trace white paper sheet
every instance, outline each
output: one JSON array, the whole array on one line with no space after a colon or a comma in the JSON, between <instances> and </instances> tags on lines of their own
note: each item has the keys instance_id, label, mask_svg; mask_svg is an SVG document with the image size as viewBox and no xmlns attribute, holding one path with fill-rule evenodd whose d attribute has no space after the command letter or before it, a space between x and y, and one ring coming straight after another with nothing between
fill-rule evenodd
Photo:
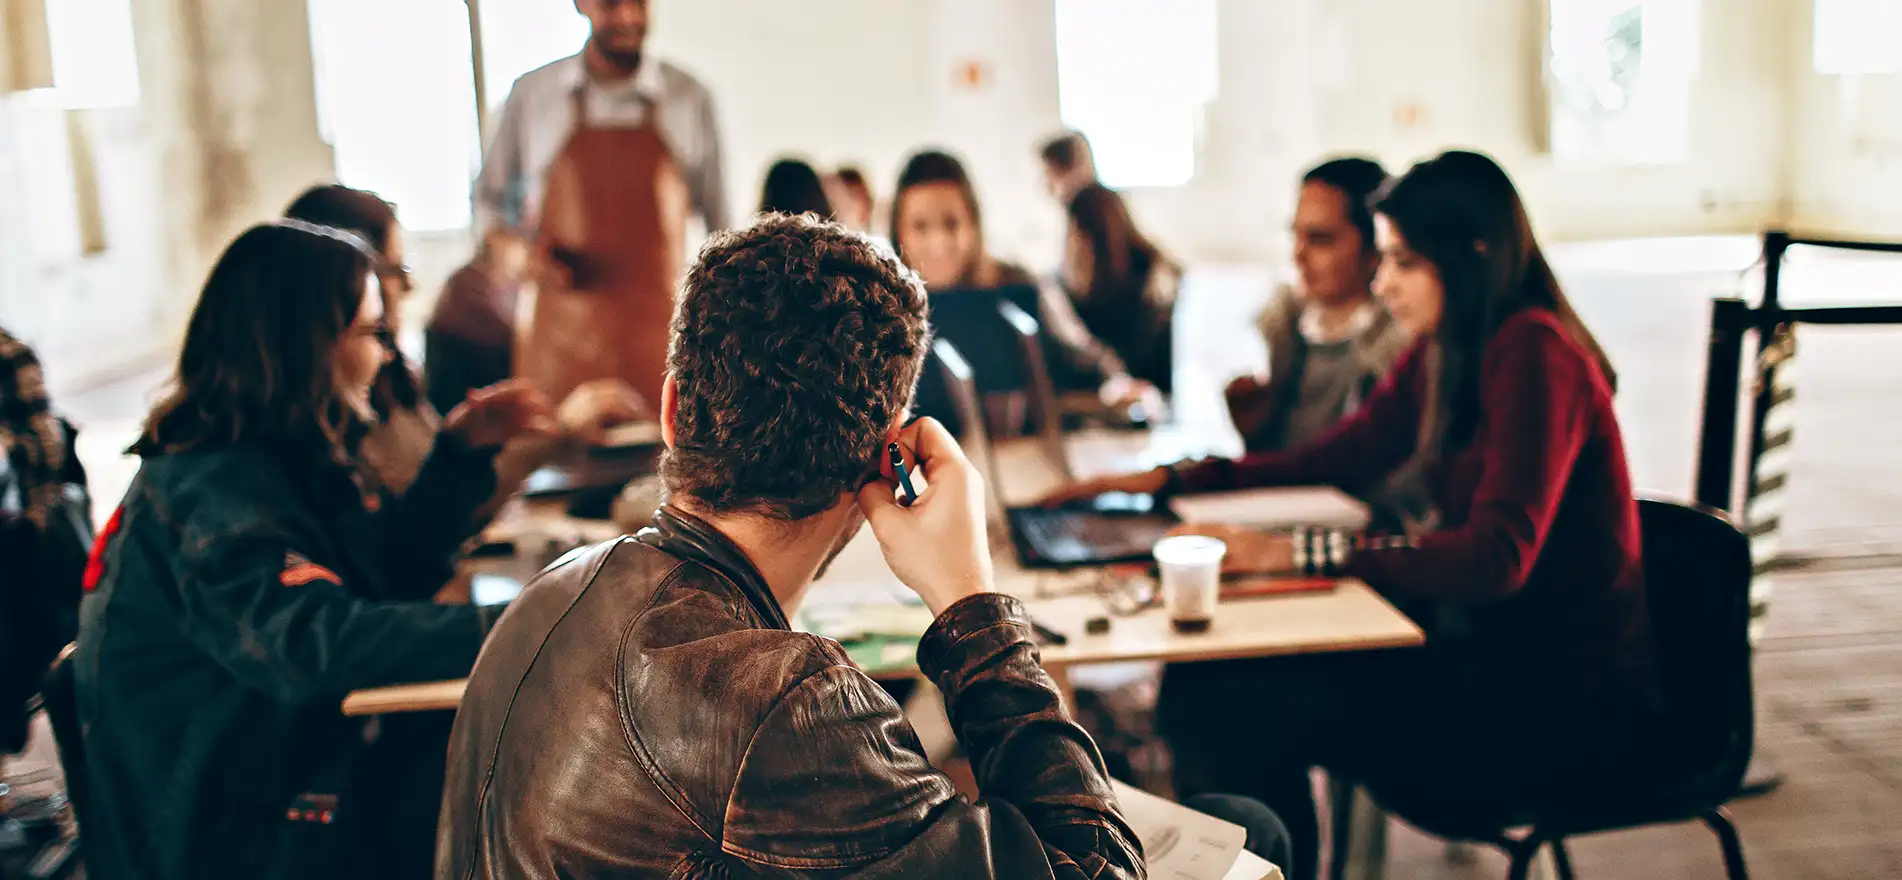
<instances>
[{"instance_id":1,"label":"white paper sheet","mask_svg":"<svg viewBox=\"0 0 1902 880\"><path fill-rule=\"evenodd\" d=\"M1254 526L1268 529L1289 528L1302 525L1348 528L1364 528L1369 520L1365 504L1331 487L1296 487L1178 496L1171 500L1171 509L1186 522Z\"/></svg>"},{"instance_id":2,"label":"white paper sheet","mask_svg":"<svg viewBox=\"0 0 1902 880\"><path fill-rule=\"evenodd\" d=\"M1125 818L1136 832L1145 852L1149 876L1158 880L1275 880L1280 874L1272 866L1242 850L1247 832L1240 826L1206 815L1119 782L1111 781Z\"/></svg>"},{"instance_id":3,"label":"white paper sheet","mask_svg":"<svg viewBox=\"0 0 1902 880\"><path fill-rule=\"evenodd\" d=\"M1277 866L1252 853L1244 850L1239 853L1235 863L1223 880L1283 880L1283 875Z\"/></svg>"}]
</instances>

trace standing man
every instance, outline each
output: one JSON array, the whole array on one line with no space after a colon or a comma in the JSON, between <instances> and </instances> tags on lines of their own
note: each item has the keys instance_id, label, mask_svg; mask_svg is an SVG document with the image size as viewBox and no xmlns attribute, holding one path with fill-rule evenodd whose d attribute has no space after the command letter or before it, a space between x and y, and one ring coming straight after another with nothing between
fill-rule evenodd
<instances>
[{"instance_id":1,"label":"standing man","mask_svg":"<svg viewBox=\"0 0 1902 880\"><path fill-rule=\"evenodd\" d=\"M477 235L504 228L533 243L536 256L534 305L515 360L515 370L556 400L587 380L610 377L624 380L649 400L659 399L675 288L685 264L685 227L690 213L699 212L710 233L730 224L711 94L693 76L644 52L650 12L647 0L575 0L576 9L590 21L591 37L581 52L525 74L516 82L504 106L474 190Z\"/></svg>"}]
</instances>

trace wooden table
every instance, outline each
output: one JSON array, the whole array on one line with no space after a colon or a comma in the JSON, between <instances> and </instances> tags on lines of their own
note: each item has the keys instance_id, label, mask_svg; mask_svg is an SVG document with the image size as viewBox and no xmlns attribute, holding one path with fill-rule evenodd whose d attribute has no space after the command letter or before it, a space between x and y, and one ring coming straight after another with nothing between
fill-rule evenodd
<instances>
[{"instance_id":1,"label":"wooden table","mask_svg":"<svg viewBox=\"0 0 1902 880\"><path fill-rule=\"evenodd\" d=\"M1425 638L1417 626L1364 584L1345 580L1333 591L1224 601L1208 633L1177 634L1159 607L1126 616L1110 615L1103 600L1087 593L1049 597L1051 583L1066 579L1020 569L1005 541L994 541L996 588L1025 600L1034 619L1067 637L1067 644L1042 646L1043 662L1062 683L1068 666L1143 660L1186 662L1418 646ZM1103 432L1070 438L1071 467L1082 477L1180 458L1192 433L1152 435ZM805 600L808 605L825 603L834 591L856 595L883 591L895 604L906 592L886 565L869 528L844 547L824 577L813 584ZM464 681L455 680L354 691L342 703L346 715L454 709L460 702ZM1023 503L1061 484L1063 478L1045 451L1034 440L997 444L997 474L1009 476L1001 494L1009 503ZM1291 489L1282 495L1291 509L1313 506L1316 489ZM1111 630L1098 636L1085 633L1086 619L1110 616ZM528 516L551 524L551 513L537 509ZM585 523L576 529L599 529Z\"/></svg>"}]
</instances>

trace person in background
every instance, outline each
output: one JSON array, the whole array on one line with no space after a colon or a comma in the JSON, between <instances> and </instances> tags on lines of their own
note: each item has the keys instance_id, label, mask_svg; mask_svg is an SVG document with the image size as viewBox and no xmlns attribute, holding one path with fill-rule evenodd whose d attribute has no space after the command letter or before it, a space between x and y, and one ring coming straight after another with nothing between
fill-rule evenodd
<instances>
[{"instance_id":1,"label":"person in background","mask_svg":"<svg viewBox=\"0 0 1902 880\"><path fill-rule=\"evenodd\" d=\"M372 387L371 401L377 424L357 451L384 484L400 495L415 478L434 441L440 416L424 397L420 377L396 343L416 284L406 258L406 237L392 204L376 194L335 184L313 186L293 200L285 211L285 217L356 234L371 248L383 316L380 327L389 356L380 369Z\"/></svg>"},{"instance_id":2,"label":"person in background","mask_svg":"<svg viewBox=\"0 0 1902 880\"><path fill-rule=\"evenodd\" d=\"M1161 494L1318 483L1379 492L1399 502L1404 531L1388 535L1301 528L1294 535L1199 527L1228 541L1227 570L1354 577L1412 608L1428 637L1424 649L1175 666L1165 672L1158 718L1176 753L1179 792L1232 790L1261 799L1287 821L1296 839L1296 880L1313 876L1319 833L1308 769L1319 765L1373 789L1445 804L1537 803L1560 792L1569 800L1616 794L1629 774L1645 772L1642 745L1658 720L1659 691L1647 610L1636 505L1612 395L1613 371L1601 348L1570 306L1533 234L1519 194L1497 164L1481 154L1453 151L1422 163L1382 190L1373 203L1382 262L1373 289L1397 320L1419 339L1356 413L1309 446L1229 460L1210 460L1084 483L1060 493L1051 502L1115 491Z\"/></svg>"},{"instance_id":3,"label":"person in background","mask_svg":"<svg viewBox=\"0 0 1902 880\"><path fill-rule=\"evenodd\" d=\"M422 395L422 381L395 344L408 298L414 289L411 272L404 260L404 233L392 204L369 192L333 184L313 187L297 198L286 210L286 217L350 232L362 238L372 248L385 312L381 327L391 356L380 370L370 396L376 420L356 452L383 486L401 495L414 481L435 441L443 411ZM618 380L606 379L587 383L565 396L557 412L559 431L554 437L536 437L498 457L498 499L511 493L533 470L573 444L598 441L608 426L635 419L648 412L645 402ZM498 264L509 259L508 249L520 247L512 237L494 234L485 249ZM452 409L474 391L466 391L445 408ZM493 512L493 503L482 508L485 514Z\"/></svg>"},{"instance_id":4,"label":"person in background","mask_svg":"<svg viewBox=\"0 0 1902 880\"><path fill-rule=\"evenodd\" d=\"M1369 200L1389 178L1379 164L1366 158L1346 157L1326 161L1305 173L1293 221L1294 257L1300 287L1279 289L1259 321L1270 355L1267 375L1238 377L1225 390L1230 416L1249 453L1299 447L1315 440L1357 409L1412 341L1411 335L1376 301L1371 286L1380 263Z\"/></svg>"},{"instance_id":5,"label":"person in background","mask_svg":"<svg viewBox=\"0 0 1902 880\"><path fill-rule=\"evenodd\" d=\"M844 166L830 176L827 182L835 219L850 230L864 234L872 234L875 200L867 179L861 170L854 166Z\"/></svg>"},{"instance_id":6,"label":"person in background","mask_svg":"<svg viewBox=\"0 0 1902 880\"><path fill-rule=\"evenodd\" d=\"M764 179L759 214L779 213L796 214L811 213L822 219L831 219L834 210L827 195L823 180L811 165L801 160L787 158L776 161L769 169Z\"/></svg>"},{"instance_id":7,"label":"person in background","mask_svg":"<svg viewBox=\"0 0 1902 880\"><path fill-rule=\"evenodd\" d=\"M472 259L449 277L435 304L425 330L425 379L427 401L439 412L450 410L473 390L504 381L512 375L518 301L530 258L527 245L520 239L495 229L484 235Z\"/></svg>"},{"instance_id":8,"label":"person in background","mask_svg":"<svg viewBox=\"0 0 1902 880\"><path fill-rule=\"evenodd\" d=\"M88 479L74 447L76 430L56 414L50 402L40 360L30 345L0 328L0 736L0 755L19 752L28 745L30 730L29 698L39 692L49 664L73 637L87 545L91 538L90 498L84 491Z\"/></svg>"},{"instance_id":9,"label":"person in background","mask_svg":"<svg viewBox=\"0 0 1902 880\"><path fill-rule=\"evenodd\" d=\"M575 0L576 9L589 20L590 36L582 51L521 76L509 93L474 187L475 228L480 236L499 228L534 242L536 299L518 358L518 372L557 400L588 380L618 377L648 400L657 400L666 358L666 334L679 278L687 263L687 224L696 212L710 232L731 225L713 99L700 81L645 51L651 13L648 0Z\"/></svg>"},{"instance_id":10,"label":"person in background","mask_svg":"<svg viewBox=\"0 0 1902 880\"><path fill-rule=\"evenodd\" d=\"M1076 195L1091 185L1100 185L1091 147L1086 137L1079 131L1068 131L1046 142L1039 150L1047 193L1059 204L1067 208Z\"/></svg>"},{"instance_id":11,"label":"person in background","mask_svg":"<svg viewBox=\"0 0 1902 880\"><path fill-rule=\"evenodd\" d=\"M1069 228L1061 278L1078 315L1092 335L1116 352L1132 376L1168 394L1173 380L1172 340L1174 306L1183 271L1141 232L1120 195L1096 183L1082 189L1068 203Z\"/></svg>"},{"instance_id":12,"label":"person in background","mask_svg":"<svg viewBox=\"0 0 1902 880\"><path fill-rule=\"evenodd\" d=\"M1021 285L1036 286L1043 330L1058 342L1073 368L1097 380L1100 395L1106 404L1121 406L1157 395L1154 386L1133 376L1115 351L1093 336L1077 314L1070 300L1053 281L1040 281L1024 268L992 256L985 248L981 214L974 186L960 161L938 150L915 154L904 167L893 193L890 227L898 257L919 274L929 290L985 289Z\"/></svg>"},{"instance_id":13,"label":"person in background","mask_svg":"<svg viewBox=\"0 0 1902 880\"><path fill-rule=\"evenodd\" d=\"M715 237L687 278L673 328L669 376L662 399L668 501L640 533L569 558L530 584L497 628L466 686L453 740L435 876L503 880L551 877L780 877L1141 878L1142 848L1120 812L1091 739L1066 716L1057 688L1041 667L1021 601L993 592L981 477L942 426L929 418L901 428L929 340L926 299L913 274L864 237L799 216L767 215L749 228ZM937 620L920 641L918 665L938 686L974 766L981 796L972 804L928 760L900 709L835 643L787 628L811 581L868 521L899 580L918 593ZM927 486L912 505L900 506L886 450L892 442L908 449Z\"/></svg>"},{"instance_id":14,"label":"person in background","mask_svg":"<svg viewBox=\"0 0 1902 880\"><path fill-rule=\"evenodd\" d=\"M374 254L353 234L288 219L246 231L220 256L190 320L172 387L155 405L132 452L143 460L122 504L96 545L91 588L83 603L74 670L90 780L85 854L91 876L191 880L425 876L430 863L443 745L382 736L340 713L342 696L356 689L460 677L470 669L498 610L429 601L447 580L473 510L494 491L492 456L508 440L553 429L553 413L542 394L519 382L479 392L448 415L415 482L399 497L366 476L356 450L369 427L376 383L390 359Z\"/></svg>"}]
</instances>

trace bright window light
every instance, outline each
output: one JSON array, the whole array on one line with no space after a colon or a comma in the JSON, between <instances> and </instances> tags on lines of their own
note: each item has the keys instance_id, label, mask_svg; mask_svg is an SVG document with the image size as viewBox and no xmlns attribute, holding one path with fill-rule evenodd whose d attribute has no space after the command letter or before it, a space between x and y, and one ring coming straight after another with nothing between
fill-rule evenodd
<instances>
[{"instance_id":1,"label":"bright window light","mask_svg":"<svg viewBox=\"0 0 1902 880\"><path fill-rule=\"evenodd\" d=\"M1676 164L1688 156L1691 91L1699 56L1697 0L1549 0L1549 59L1552 151L1560 161L1582 164Z\"/></svg>"},{"instance_id":2,"label":"bright window light","mask_svg":"<svg viewBox=\"0 0 1902 880\"><path fill-rule=\"evenodd\" d=\"M1101 181L1114 188L1175 186L1188 182L1195 173L1198 131L1204 107L1216 97L1218 86L1216 8L1214 0L1055 0L1055 15L1060 111L1063 124L1087 135Z\"/></svg>"},{"instance_id":3,"label":"bright window light","mask_svg":"<svg viewBox=\"0 0 1902 880\"><path fill-rule=\"evenodd\" d=\"M55 0L45 5L52 58L54 88L38 97L34 103L70 109L100 109L135 106L140 101L140 85L130 0Z\"/></svg>"},{"instance_id":4,"label":"bright window light","mask_svg":"<svg viewBox=\"0 0 1902 880\"><path fill-rule=\"evenodd\" d=\"M310 0L310 12L320 129L334 151L338 180L345 185L370 190L397 204L404 226L423 232L466 229L471 221L470 185L479 156L470 42L466 6L442 0Z\"/></svg>"},{"instance_id":5,"label":"bright window light","mask_svg":"<svg viewBox=\"0 0 1902 880\"><path fill-rule=\"evenodd\" d=\"M487 102L492 112L501 107L514 81L522 75L558 59L575 54L589 38L588 21L576 12L572 3L559 0L480 0L480 21L483 41L485 86Z\"/></svg>"},{"instance_id":6,"label":"bright window light","mask_svg":"<svg viewBox=\"0 0 1902 880\"><path fill-rule=\"evenodd\" d=\"M1814 0L1812 49L1814 71L1824 75L1872 75L1902 73L1902 3L1895 0Z\"/></svg>"}]
</instances>

